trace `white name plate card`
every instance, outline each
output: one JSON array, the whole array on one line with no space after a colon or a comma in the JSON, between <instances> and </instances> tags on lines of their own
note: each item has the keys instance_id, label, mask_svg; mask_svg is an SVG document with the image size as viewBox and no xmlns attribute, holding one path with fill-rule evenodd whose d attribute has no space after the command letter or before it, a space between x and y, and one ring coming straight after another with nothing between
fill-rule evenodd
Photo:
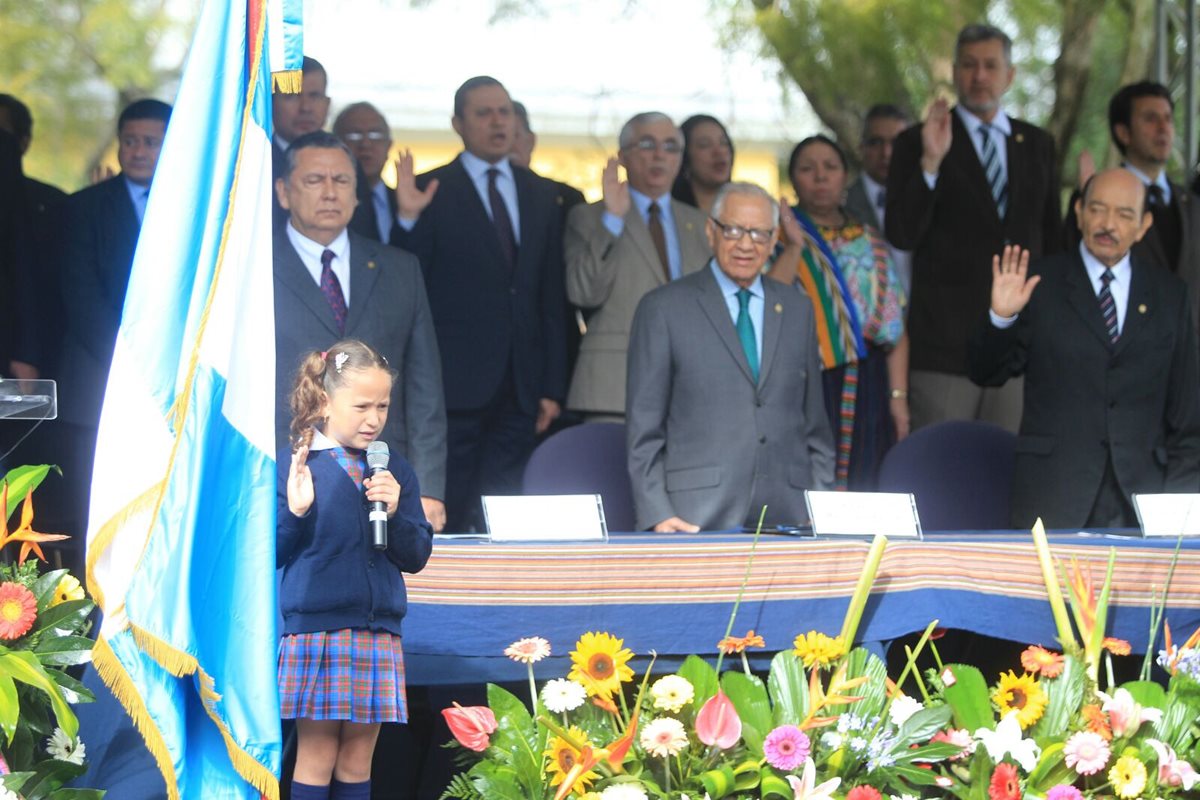
<instances>
[{"instance_id":1,"label":"white name plate card","mask_svg":"<svg viewBox=\"0 0 1200 800\"><path fill-rule=\"evenodd\" d=\"M1200 537L1200 494L1135 494L1131 495L1143 537Z\"/></svg>"},{"instance_id":2,"label":"white name plate card","mask_svg":"<svg viewBox=\"0 0 1200 800\"><path fill-rule=\"evenodd\" d=\"M921 539L922 534L914 497L911 493L878 493L805 490L805 497L814 532L818 536L872 537L879 534L892 538Z\"/></svg>"},{"instance_id":3,"label":"white name plate card","mask_svg":"<svg viewBox=\"0 0 1200 800\"><path fill-rule=\"evenodd\" d=\"M601 496L597 494L577 495L485 496L481 499L491 542L554 542L607 541L607 529Z\"/></svg>"}]
</instances>

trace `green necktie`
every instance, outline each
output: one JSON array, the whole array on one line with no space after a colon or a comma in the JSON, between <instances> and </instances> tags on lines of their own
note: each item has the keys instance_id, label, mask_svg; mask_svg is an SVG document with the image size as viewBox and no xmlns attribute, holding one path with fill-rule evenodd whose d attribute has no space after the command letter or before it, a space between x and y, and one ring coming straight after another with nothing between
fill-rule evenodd
<instances>
[{"instance_id":1,"label":"green necktie","mask_svg":"<svg viewBox=\"0 0 1200 800\"><path fill-rule=\"evenodd\" d=\"M736 327L739 339L748 361L753 378L757 383L759 376L759 363L754 326L749 311L749 303L752 295L748 289L742 288L738 290L739 311L736 323Z\"/></svg>"}]
</instances>

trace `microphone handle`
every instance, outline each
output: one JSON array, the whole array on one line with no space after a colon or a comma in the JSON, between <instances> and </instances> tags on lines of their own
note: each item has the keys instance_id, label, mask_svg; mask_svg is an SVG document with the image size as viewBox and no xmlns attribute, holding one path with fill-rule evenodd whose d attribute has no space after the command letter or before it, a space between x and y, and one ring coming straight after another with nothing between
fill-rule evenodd
<instances>
[{"instance_id":1,"label":"microphone handle","mask_svg":"<svg viewBox=\"0 0 1200 800\"><path fill-rule=\"evenodd\" d=\"M385 504L381 501L373 501L370 509L369 518L372 528L373 547L378 550L385 550L388 545L387 520L387 513ZM382 468L371 469L372 476L385 470Z\"/></svg>"}]
</instances>

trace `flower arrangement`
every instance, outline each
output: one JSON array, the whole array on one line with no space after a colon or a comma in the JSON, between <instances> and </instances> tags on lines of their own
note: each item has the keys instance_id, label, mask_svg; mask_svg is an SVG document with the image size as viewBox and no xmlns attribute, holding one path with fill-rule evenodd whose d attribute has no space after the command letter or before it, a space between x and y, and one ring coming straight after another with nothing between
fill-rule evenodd
<instances>
[{"instance_id":1,"label":"flower arrangement","mask_svg":"<svg viewBox=\"0 0 1200 800\"><path fill-rule=\"evenodd\" d=\"M92 800L103 796L103 792L87 789L66 788L62 785L84 773L85 747L78 737L78 721L69 704L93 701L92 693L66 669L90 661L92 641L86 637L94 604L86 598L79 580L63 569L42 571L39 564L46 560L40 544L68 537L34 531L32 493L50 471L48 466L12 468L0 483L0 552L13 543L21 543L16 563L0 563L0 800ZM16 527L10 529L10 513L22 508Z\"/></svg>"}]
</instances>

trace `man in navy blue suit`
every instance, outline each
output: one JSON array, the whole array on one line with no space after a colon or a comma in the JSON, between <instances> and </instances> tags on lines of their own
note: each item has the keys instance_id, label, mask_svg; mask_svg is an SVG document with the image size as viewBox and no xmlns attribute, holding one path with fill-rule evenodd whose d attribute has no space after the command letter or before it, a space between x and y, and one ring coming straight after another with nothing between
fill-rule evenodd
<instances>
[{"instance_id":1,"label":"man in navy blue suit","mask_svg":"<svg viewBox=\"0 0 1200 800\"><path fill-rule=\"evenodd\" d=\"M442 361L448 423L447 530L481 529L480 494L518 494L522 469L536 438L559 415L565 388L561 220L555 185L508 160L515 133L515 115L509 94L495 78L483 76L470 79L456 91L452 124L465 149L453 162L414 178L411 154L405 153L399 161L397 191L398 218L391 243L418 255L424 273Z\"/></svg>"},{"instance_id":2,"label":"man in navy blue suit","mask_svg":"<svg viewBox=\"0 0 1200 800\"><path fill-rule=\"evenodd\" d=\"M64 339L59 363L58 418L60 441L73 443L60 457L65 479L74 498L72 511L76 521L69 532L81 543L85 527L93 456L101 406L120 322L135 249L171 111L169 104L148 98L131 103L120 115L117 128L120 174L71 195L66 201L61 258L62 298L65 313Z\"/></svg>"}]
</instances>

